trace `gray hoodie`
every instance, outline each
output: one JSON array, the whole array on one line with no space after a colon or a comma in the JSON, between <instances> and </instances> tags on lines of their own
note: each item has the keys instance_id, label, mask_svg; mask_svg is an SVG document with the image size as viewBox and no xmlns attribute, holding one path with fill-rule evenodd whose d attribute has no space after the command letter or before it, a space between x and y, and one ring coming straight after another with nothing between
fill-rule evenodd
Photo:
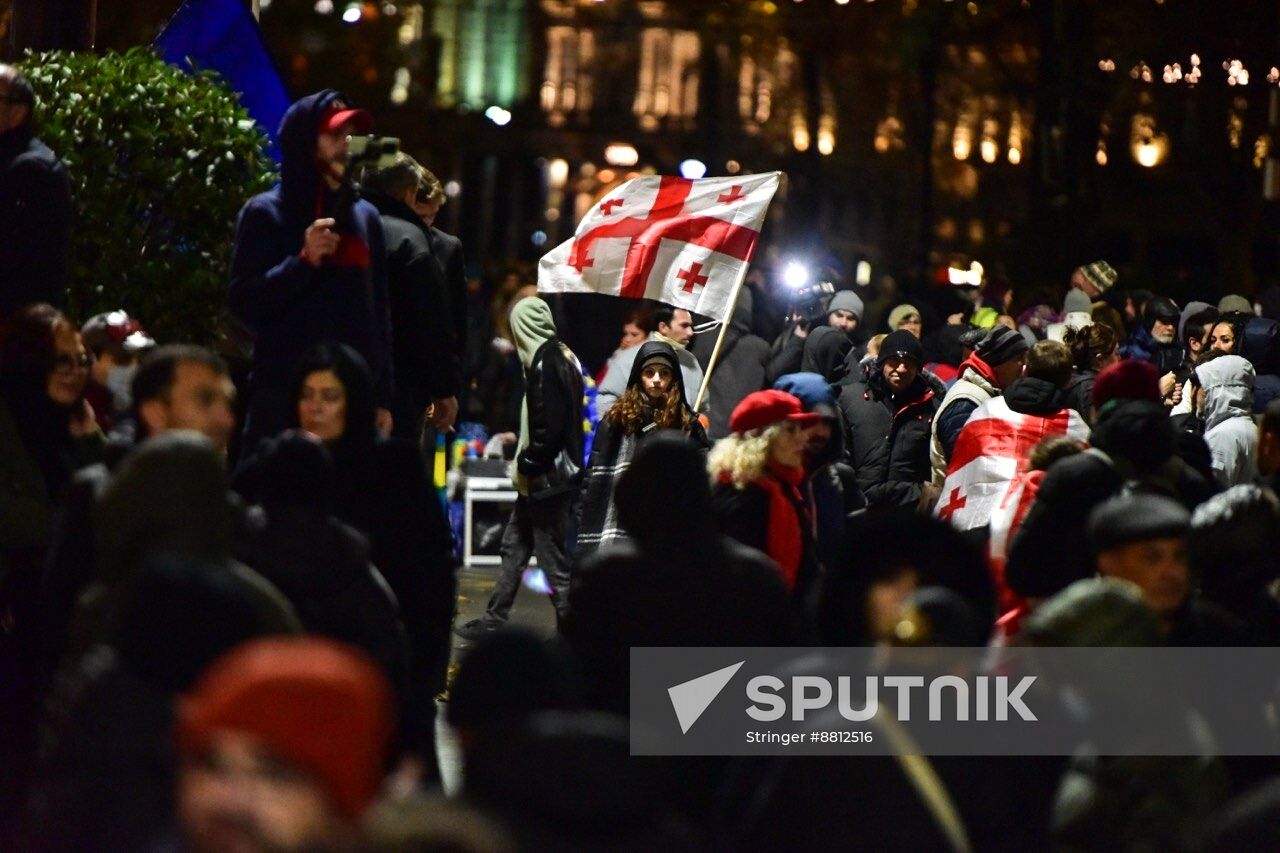
<instances>
[{"instance_id":1,"label":"gray hoodie","mask_svg":"<svg viewBox=\"0 0 1280 853\"><path fill-rule=\"evenodd\" d=\"M1196 372L1205 394L1202 415L1205 425L1205 440L1212 454L1212 466L1221 486L1228 487L1252 481L1257 475L1256 449L1257 433L1252 414L1254 368L1248 360L1240 356L1228 355L1216 358L1197 367Z\"/></svg>"}]
</instances>

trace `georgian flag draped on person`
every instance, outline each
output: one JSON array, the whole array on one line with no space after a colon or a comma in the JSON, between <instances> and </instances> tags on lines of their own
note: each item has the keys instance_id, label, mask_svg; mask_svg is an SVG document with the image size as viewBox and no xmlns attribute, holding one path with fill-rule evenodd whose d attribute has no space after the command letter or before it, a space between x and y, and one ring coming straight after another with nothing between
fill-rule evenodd
<instances>
[{"instance_id":1,"label":"georgian flag draped on person","mask_svg":"<svg viewBox=\"0 0 1280 853\"><path fill-rule=\"evenodd\" d=\"M769 202L778 188L781 172L772 172L728 178L689 179L666 176L642 176L620 185L593 206L579 224L574 237L547 253L539 263L538 288L540 292L600 293L629 298L647 298L727 322L756 245Z\"/></svg>"},{"instance_id":2,"label":"georgian flag draped on person","mask_svg":"<svg viewBox=\"0 0 1280 853\"><path fill-rule=\"evenodd\" d=\"M1007 506L1006 499L1018 484L1018 475L1026 472L1030 452L1041 441L1052 436L1063 435L1081 443L1088 443L1089 428L1078 413L1068 408L1047 417L1014 412L1002 396L984 402L972 414L959 435L935 511L936 515L961 531L987 526L996 513Z\"/></svg>"}]
</instances>

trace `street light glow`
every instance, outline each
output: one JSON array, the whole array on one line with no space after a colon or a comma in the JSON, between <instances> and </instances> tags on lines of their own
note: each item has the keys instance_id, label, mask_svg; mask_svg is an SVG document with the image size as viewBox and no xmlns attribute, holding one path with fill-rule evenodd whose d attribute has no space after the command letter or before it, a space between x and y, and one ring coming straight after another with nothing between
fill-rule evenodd
<instances>
[{"instance_id":1,"label":"street light glow","mask_svg":"<svg viewBox=\"0 0 1280 853\"><path fill-rule=\"evenodd\" d=\"M360 21L363 16L363 10L361 4L357 2L350 2L345 8L342 14L342 20L348 24L354 24Z\"/></svg>"},{"instance_id":2,"label":"street light glow","mask_svg":"<svg viewBox=\"0 0 1280 853\"><path fill-rule=\"evenodd\" d=\"M606 146L604 154L606 162L612 165L622 167L630 167L638 164L639 158L637 149L632 145L625 143L613 143Z\"/></svg>"},{"instance_id":3,"label":"street light glow","mask_svg":"<svg viewBox=\"0 0 1280 853\"><path fill-rule=\"evenodd\" d=\"M679 164L679 172L683 178L696 180L704 177L707 172L707 165L698 159L686 159Z\"/></svg>"},{"instance_id":4,"label":"street light glow","mask_svg":"<svg viewBox=\"0 0 1280 853\"><path fill-rule=\"evenodd\" d=\"M512 116L511 112L499 106L495 105L487 108L484 113L485 117L498 126L505 126L510 123Z\"/></svg>"}]
</instances>

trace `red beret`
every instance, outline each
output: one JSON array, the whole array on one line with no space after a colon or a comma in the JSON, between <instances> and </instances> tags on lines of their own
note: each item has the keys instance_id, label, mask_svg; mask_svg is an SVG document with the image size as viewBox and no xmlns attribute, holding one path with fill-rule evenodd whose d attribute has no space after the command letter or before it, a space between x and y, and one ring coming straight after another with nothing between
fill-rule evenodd
<instances>
[{"instance_id":1,"label":"red beret","mask_svg":"<svg viewBox=\"0 0 1280 853\"><path fill-rule=\"evenodd\" d=\"M730 430L736 434L764 428L785 421L797 422L806 425L814 423L822 419L821 413L805 413L799 399L791 394L778 390L770 389L752 393L743 399L732 412L729 423Z\"/></svg>"},{"instance_id":2,"label":"red beret","mask_svg":"<svg viewBox=\"0 0 1280 853\"><path fill-rule=\"evenodd\" d=\"M378 794L383 776L383 760L392 729L390 688L378 667L359 650L319 637L273 637L243 643L214 662L179 706L177 735L180 752L190 757L206 750L217 732L238 732L256 736L282 758L310 774L328 794L336 810L355 820Z\"/></svg>"},{"instance_id":3,"label":"red beret","mask_svg":"<svg viewBox=\"0 0 1280 853\"><path fill-rule=\"evenodd\" d=\"M1145 360L1127 359L1112 364L1102 370L1095 379L1092 394L1092 401L1095 408L1101 409L1103 405L1114 399L1143 399L1160 402L1162 398L1159 389L1159 376L1155 367Z\"/></svg>"}]
</instances>

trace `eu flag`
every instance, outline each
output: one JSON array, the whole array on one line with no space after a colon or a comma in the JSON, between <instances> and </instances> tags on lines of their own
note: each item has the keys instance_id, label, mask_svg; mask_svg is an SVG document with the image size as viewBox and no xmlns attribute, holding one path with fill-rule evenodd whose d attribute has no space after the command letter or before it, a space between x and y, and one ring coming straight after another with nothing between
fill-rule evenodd
<instances>
[{"instance_id":1,"label":"eu flag","mask_svg":"<svg viewBox=\"0 0 1280 853\"><path fill-rule=\"evenodd\" d=\"M233 91L240 94L241 102L251 116L264 130L271 141L269 153L279 163L277 131L281 120L290 103L286 90L263 41L256 22L243 0L186 0L157 37L153 45L166 62L183 68L212 69L221 74Z\"/></svg>"}]
</instances>

